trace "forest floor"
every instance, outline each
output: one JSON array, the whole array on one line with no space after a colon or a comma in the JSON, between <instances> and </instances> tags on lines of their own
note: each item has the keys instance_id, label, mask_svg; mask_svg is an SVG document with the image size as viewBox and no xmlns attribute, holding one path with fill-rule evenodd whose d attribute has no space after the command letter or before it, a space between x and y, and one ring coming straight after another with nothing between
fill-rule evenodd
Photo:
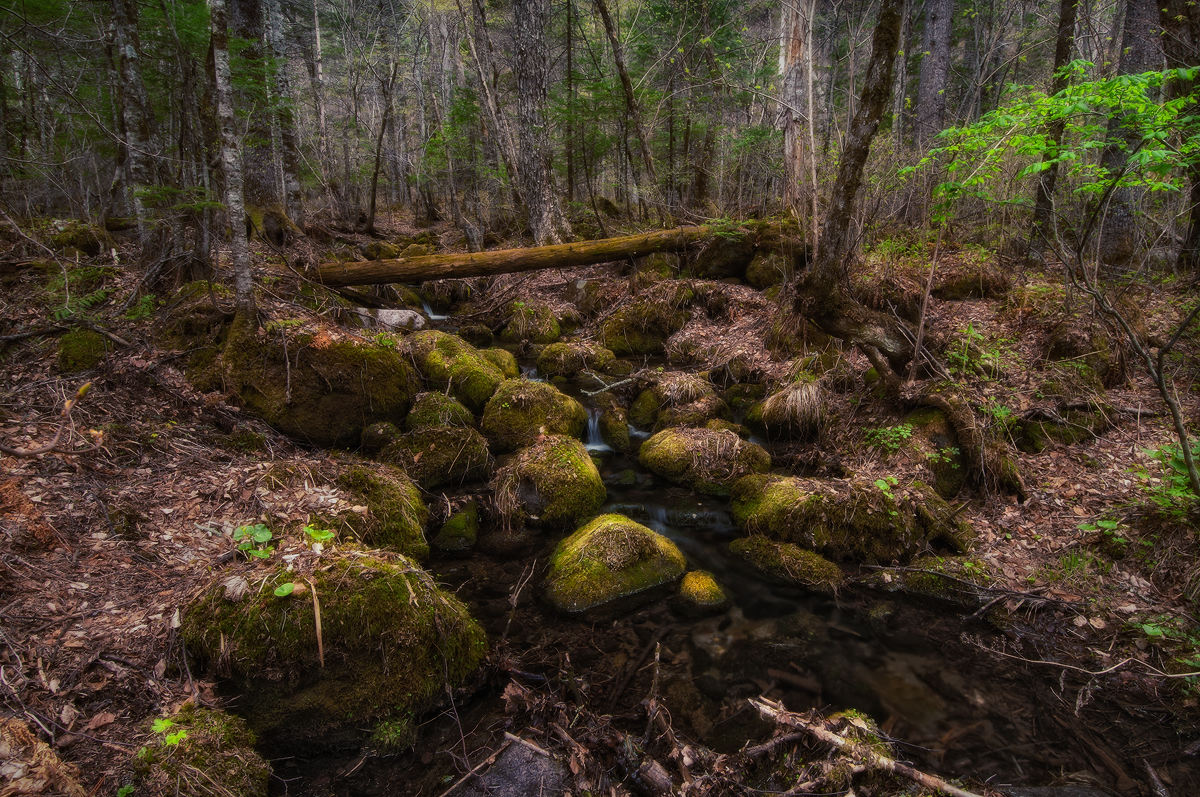
<instances>
[{"instance_id":1,"label":"forest floor","mask_svg":"<svg viewBox=\"0 0 1200 797\"><path fill-rule=\"evenodd\" d=\"M242 411L227 395L194 391L180 369L180 352L163 348L157 335L168 308L126 302L142 275L106 254L61 264L91 303L69 315L59 268L31 267L20 240L9 240L0 325L0 444L31 448L53 436L63 404L87 381L59 450L32 457L0 456L0 703L77 770L86 794L113 794L127 782L135 755L151 736L147 722L186 703L223 704L231 697L211 674L192 669L178 632L182 610L220 574L243 567L229 534L239 525L264 516L300 521L340 497L319 476L348 455L300 446ZM1153 510L1146 495L1163 484L1153 453L1175 438L1154 387L1132 360L1100 390L1106 414L1097 434L1031 451L1012 450L1027 489L1026 499L968 488L954 502L977 537L958 574L969 598L922 604L904 632L942 650L967 679L1036 683L1051 726L1012 744L1061 743L1072 755L1036 754L1044 784L1080 783L1118 794L1195 794L1200 790L1200 682L1185 673L1200 671L1200 558L1192 518ZM847 701L811 687L812 673L744 668L718 687L697 689L696 639L725 629L679 618L654 605L613 623L551 622L530 585L526 561L435 559L427 567L462 596L500 644L491 652L485 694L428 721L414 750L381 763L368 752L332 755L320 764L279 763L279 794L386 794L387 778L405 777L412 794L437 794L516 735L568 762L575 784L631 789L600 750L645 721L658 702L670 707L674 729L662 758L676 776L702 761L735 781L732 759L716 764L700 748L729 754L770 737L772 724L738 715L726 698L783 697L793 710L836 707ZM1060 370L1046 356L1048 341L1064 321L1051 305L1061 296L1053 278L1030 272L999 297L930 302L930 347L963 366L959 375L985 419L1009 427L1056 403L1041 387ZM928 453L908 444L904 410L861 379L870 364L854 351L839 352L854 381L829 395L833 423L817 447L781 443L771 454L796 470L905 481L928 477ZM668 367L716 372L735 361L761 381L777 380L793 357L771 354L763 338L781 316L776 303L745 284L704 283L723 308L694 318L667 343ZM904 712L873 701L884 731L894 738L940 745L939 755L904 748L922 764L970 780L972 760L1023 760L964 721L920 731ZM603 266L498 278L475 296L474 319L493 319L512 298L534 297L574 309L580 280L600 281L617 302L636 281L625 267ZM258 255L263 317L329 327L334 317L300 301L295 273L267 249ZM910 291L929 261L921 246L895 257L878 248L864 257L868 300ZM102 330L106 352L95 366L72 373L59 356L62 335L79 324ZM1151 335L1161 335L1178 315L1178 298L1168 286L1130 292ZM1200 335L1185 336L1177 377L1192 427L1200 426L1195 384ZM862 570L838 610L863 610L901 573ZM271 487L265 477L280 462L313 476L286 488ZM398 218L383 228L394 239L418 233ZM946 254L948 261L983 256L966 248ZM280 540L276 554L284 556L303 542ZM954 746L975 734L975 746Z\"/></svg>"}]
</instances>

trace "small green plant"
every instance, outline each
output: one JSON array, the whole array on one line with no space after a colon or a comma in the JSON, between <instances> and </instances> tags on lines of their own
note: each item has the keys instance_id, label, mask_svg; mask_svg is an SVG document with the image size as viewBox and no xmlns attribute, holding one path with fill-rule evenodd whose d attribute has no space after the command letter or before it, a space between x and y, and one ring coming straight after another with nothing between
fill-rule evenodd
<instances>
[{"instance_id":1,"label":"small green plant","mask_svg":"<svg viewBox=\"0 0 1200 797\"><path fill-rule=\"evenodd\" d=\"M868 430L866 434L866 440L869 447L875 448L889 455L894 454L907 445L913 433L913 426L907 423L894 426L877 428Z\"/></svg>"},{"instance_id":2,"label":"small green plant","mask_svg":"<svg viewBox=\"0 0 1200 797\"><path fill-rule=\"evenodd\" d=\"M239 526L233 533L233 540L238 542L237 549L243 552L247 559L268 559L274 551L274 546L267 545L274 536L266 525L259 523L259 524Z\"/></svg>"},{"instance_id":3,"label":"small green plant","mask_svg":"<svg viewBox=\"0 0 1200 797\"><path fill-rule=\"evenodd\" d=\"M276 587L273 593L276 597L286 597L290 595L294 592L296 586L294 582L286 582Z\"/></svg>"},{"instance_id":4,"label":"small green plant","mask_svg":"<svg viewBox=\"0 0 1200 797\"><path fill-rule=\"evenodd\" d=\"M879 490L890 500L894 500L895 496L892 490L898 483L897 477L889 476L875 480L874 485Z\"/></svg>"},{"instance_id":5,"label":"small green plant","mask_svg":"<svg viewBox=\"0 0 1200 797\"><path fill-rule=\"evenodd\" d=\"M378 346L384 348L397 348L397 339L391 334L384 332L377 332L373 337L373 342Z\"/></svg>"},{"instance_id":6,"label":"small green plant","mask_svg":"<svg viewBox=\"0 0 1200 797\"><path fill-rule=\"evenodd\" d=\"M1176 442L1157 449L1147 449L1143 451L1159 463L1161 471L1157 477L1152 475L1146 468L1136 467L1132 470L1140 479L1150 502L1163 514L1174 519L1182 520L1195 508L1200 500L1192 491L1182 449ZM1200 438L1192 443L1192 458L1200 458Z\"/></svg>"},{"instance_id":7,"label":"small green plant","mask_svg":"<svg viewBox=\"0 0 1200 797\"><path fill-rule=\"evenodd\" d=\"M125 318L132 321L137 321L144 320L152 316L154 312L158 307L159 301L157 297L151 294L147 294L140 297L138 301L129 308L124 315Z\"/></svg>"},{"instance_id":8,"label":"small green plant","mask_svg":"<svg viewBox=\"0 0 1200 797\"><path fill-rule=\"evenodd\" d=\"M126 784L118 789L116 793L116 797L128 797L135 792L135 787L131 784Z\"/></svg>"},{"instance_id":9,"label":"small green plant","mask_svg":"<svg viewBox=\"0 0 1200 797\"><path fill-rule=\"evenodd\" d=\"M951 446L945 446L926 453L926 458L930 465L948 464L951 468L956 469L959 467L959 461L960 451L957 447Z\"/></svg>"},{"instance_id":10,"label":"small green plant","mask_svg":"<svg viewBox=\"0 0 1200 797\"><path fill-rule=\"evenodd\" d=\"M54 320L61 321L82 315L102 304L112 293L111 289L101 288L89 293L73 297L62 306L55 309L52 314Z\"/></svg>"},{"instance_id":11,"label":"small green plant","mask_svg":"<svg viewBox=\"0 0 1200 797\"><path fill-rule=\"evenodd\" d=\"M312 542L321 543L328 541L336 536L336 532L332 530L318 527L312 524L306 524L303 530L306 535Z\"/></svg>"},{"instance_id":12,"label":"small green plant","mask_svg":"<svg viewBox=\"0 0 1200 797\"><path fill-rule=\"evenodd\" d=\"M168 732L176 724L173 719L165 718L157 718L152 722L151 730L156 733L164 734L164 744L169 747L178 745L187 738L188 734L187 730L182 728L173 732Z\"/></svg>"},{"instance_id":13,"label":"small green plant","mask_svg":"<svg viewBox=\"0 0 1200 797\"><path fill-rule=\"evenodd\" d=\"M1130 540L1124 533L1125 529L1120 521L1109 519L1099 519L1093 522L1084 522L1077 525L1080 530L1100 533L1100 545L1102 552L1114 559L1120 559L1124 557L1127 551Z\"/></svg>"}]
</instances>

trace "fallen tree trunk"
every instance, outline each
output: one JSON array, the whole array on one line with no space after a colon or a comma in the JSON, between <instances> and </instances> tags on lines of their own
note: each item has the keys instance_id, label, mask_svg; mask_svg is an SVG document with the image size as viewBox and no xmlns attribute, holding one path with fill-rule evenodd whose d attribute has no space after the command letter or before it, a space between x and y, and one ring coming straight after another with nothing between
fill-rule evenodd
<instances>
[{"instance_id":1,"label":"fallen tree trunk","mask_svg":"<svg viewBox=\"0 0 1200 797\"><path fill-rule=\"evenodd\" d=\"M666 251L679 251L711 239L719 233L711 226L687 226L668 230L590 241L526 248L521 248L470 253L456 253L356 262L329 262L318 265L317 280L332 287L482 276L550 268L560 268L594 264Z\"/></svg>"}]
</instances>

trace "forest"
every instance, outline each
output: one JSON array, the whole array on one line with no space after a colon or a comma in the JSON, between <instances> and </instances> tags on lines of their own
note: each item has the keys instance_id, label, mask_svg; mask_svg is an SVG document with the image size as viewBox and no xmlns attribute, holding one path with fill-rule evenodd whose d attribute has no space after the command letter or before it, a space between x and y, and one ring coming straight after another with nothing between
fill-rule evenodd
<instances>
[{"instance_id":1,"label":"forest","mask_svg":"<svg viewBox=\"0 0 1200 797\"><path fill-rule=\"evenodd\" d=\"M262 797L611 795L925 797L1186 797L1200 790L1200 6L1192 0L208 0L0 0L0 795Z\"/></svg>"}]
</instances>

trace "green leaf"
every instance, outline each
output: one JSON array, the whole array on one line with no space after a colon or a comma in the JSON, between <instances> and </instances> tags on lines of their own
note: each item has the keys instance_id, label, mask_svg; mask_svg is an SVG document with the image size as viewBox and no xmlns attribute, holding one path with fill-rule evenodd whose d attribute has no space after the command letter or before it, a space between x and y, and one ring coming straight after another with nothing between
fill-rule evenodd
<instances>
[{"instance_id":1,"label":"green leaf","mask_svg":"<svg viewBox=\"0 0 1200 797\"><path fill-rule=\"evenodd\" d=\"M285 597L291 595L295 588L294 582L288 582L278 586L274 591L274 595L278 597Z\"/></svg>"},{"instance_id":2,"label":"green leaf","mask_svg":"<svg viewBox=\"0 0 1200 797\"><path fill-rule=\"evenodd\" d=\"M303 530L309 538L315 542L323 542L336 537L336 532L328 529L324 529L310 525L306 525Z\"/></svg>"},{"instance_id":3,"label":"green leaf","mask_svg":"<svg viewBox=\"0 0 1200 797\"><path fill-rule=\"evenodd\" d=\"M167 718L157 718L152 723L151 730L156 733L164 733L176 724L173 719Z\"/></svg>"},{"instance_id":4,"label":"green leaf","mask_svg":"<svg viewBox=\"0 0 1200 797\"><path fill-rule=\"evenodd\" d=\"M188 732L184 728L174 733L166 735L164 742L167 746L176 746L188 737Z\"/></svg>"}]
</instances>

